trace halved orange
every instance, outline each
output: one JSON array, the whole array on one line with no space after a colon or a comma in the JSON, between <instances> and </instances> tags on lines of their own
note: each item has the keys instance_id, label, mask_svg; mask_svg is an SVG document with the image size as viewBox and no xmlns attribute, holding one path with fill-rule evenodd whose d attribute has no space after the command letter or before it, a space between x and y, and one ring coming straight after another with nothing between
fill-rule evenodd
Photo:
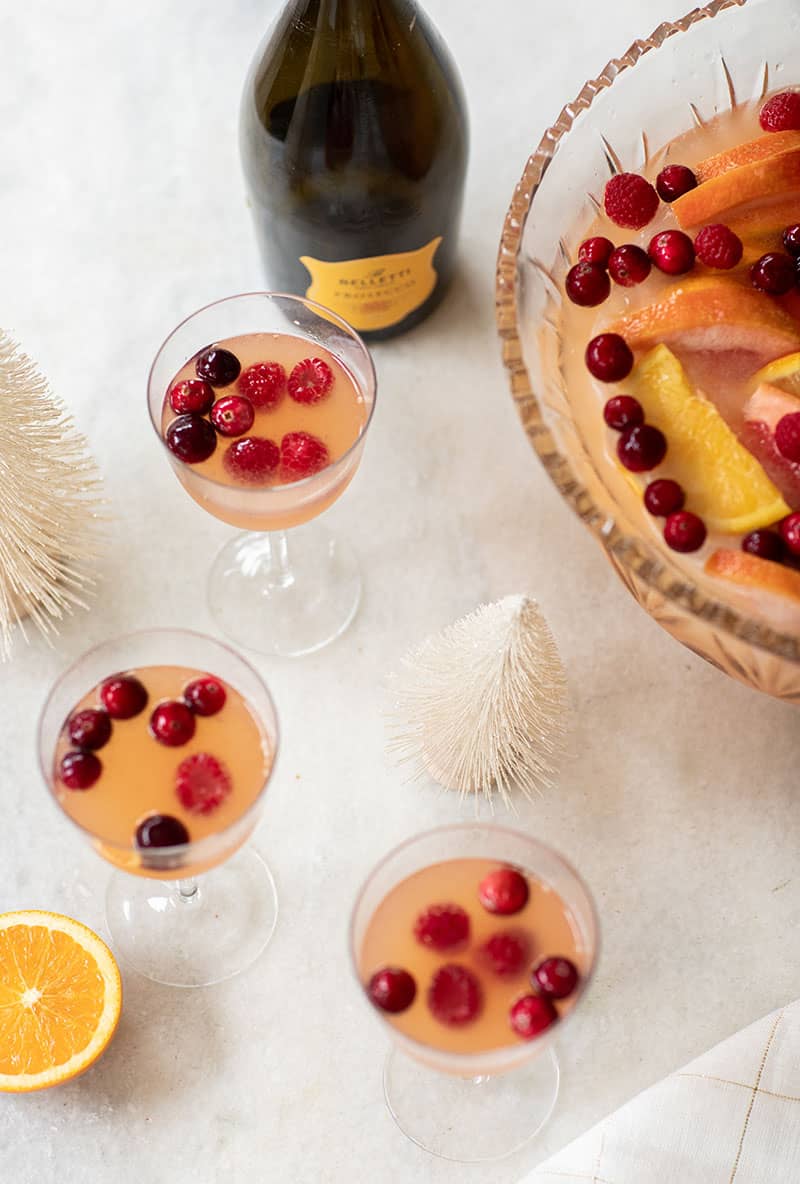
<instances>
[{"instance_id":1,"label":"halved orange","mask_svg":"<svg viewBox=\"0 0 800 1184\"><path fill-rule=\"evenodd\" d=\"M753 140L738 144L725 151L706 158L694 167L694 172L699 182L704 182L740 166L754 163L780 154L791 149L800 147L800 131L790 130L781 132L764 134Z\"/></svg>"},{"instance_id":2,"label":"halved orange","mask_svg":"<svg viewBox=\"0 0 800 1184\"><path fill-rule=\"evenodd\" d=\"M797 324L776 302L750 286L728 279L711 276L679 283L665 298L620 317L609 329L622 335L632 348L646 349L661 342L691 350L723 351L728 350L743 350L753 354L756 368L779 356L800 349L800 335Z\"/></svg>"},{"instance_id":3,"label":"halved orange","mask_svg":"<svg viewBox=\"0 0 800 1184\"><path fill-rule=\"evenodd\" d=\"M794 148L772 157L734 168L704 182L672 202L672 209L681 226L685 228L716 221L728 210L753 200L763 200L791 193L800 193L800 148Z\"/></svg>"},{"instance_id":4,"label":"halved orange","mask_svg":"<svg viewBox=\"0 0 800 1184\"><path fill-rule=\"evenodd\" d=\"M722 548L713 552L706 562L705 571L710 575L730 581L741 586L780 596L800 603L800 573L779 563L773 562L739 550Z\"/></svg>"},{"instance_id":5,"label":"halved orange","mask_svg":"<svg viewBox=\"0 0 800 1184\"><path fill-rule=\"evenodd\" d=\"M0 1092L28 1092L67 1082L90 1067L105 1050L116 1030L121 1010L122 994L120 972L110 950L92 930L71 918L46 911L29 910L0 914Z\"/></svg>"}]
</instances>

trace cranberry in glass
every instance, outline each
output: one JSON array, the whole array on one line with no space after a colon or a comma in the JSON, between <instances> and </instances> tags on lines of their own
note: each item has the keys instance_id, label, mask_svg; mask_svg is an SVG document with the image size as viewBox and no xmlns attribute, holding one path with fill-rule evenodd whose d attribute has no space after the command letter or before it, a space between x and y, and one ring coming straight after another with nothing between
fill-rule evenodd
<instances>
[{"instance_id":1,"label":"cranberry in glass","mask_svg":"<svg viewBox=\"0 0 800 1184\"><path fill-rule=\"evenodd\" d=\"M631 427L622 434L617 445L617 455L623 466L631 472L643 472L652 470L662 462L667 451L667 441L661 430L647 423Z\"/></svg>"},{"instance_id":2,"label":"cranberry in glass","mask_svg":"<svg viewBox=\"0 0 800 1184\"><path fill-rule=\"evenodd\" d=\"M627 428L644 422L644 411L638 400L631 396L621 395L610 398L605 404L603 413L606 424L611 428L618 431L623 431Z\"/></svg>"},{"instance_id":3,"label":"cranberry in glass","mask_svg":"<svg viewBox=\"0 0 800 1184\"><path fill-rule=\"evenodd\" d=\"M741 547L743 551L763 559L780 562L784 555L784 544L780 534L773 530L765 529L757 529L746 535L742 540Z\"/></svg>"},{"instance_id":4,"label":"cranberry in glass","mask_svg":"<svg viewBox=\"0 0 800 1184\"><path fill-rule=\"evenodd\" d=\"M585 357L587 367L592 375L600 381L607 382L617 382L626 378L633 368L634 358L628 345L620 335L613 333L603 333L590 340L587 346Z\"/></svg>"},{"instance_id":5,"label":"cranberry in glass","mask_svg":"<svg viewBox=\"0 0 800 1184\"><path fill-rule=\"evenodd\" d=\"M566 278L565 287L567 295L571 302L579 306L592 307L602 303L608 296L610 292L610 281L606 270L602 267L589 263L576 263L569 271Z\"/></svg>"},{"instance_id":6,"label":"cranberry in glass","mask_svg":"<svg viewBox=\"0 0 800 1184\"><path fill-rule=\"evenodd\" d=\"M705 525L701 518L692 512L683 510L672 514L668 516L664 527L664 538L670 548L678 552L685 553L693 552L699 549L705 541L707 532Z\"/></svg>"},{"instance_id":7,"label":"cranberry in glass","mask_svg":"<svg viewBox=\"0 0 800 1184\"><path fill-rule=\"evenodd\" d=\"M110 717L106 711L94 709L84 709L73 714L69 719L67 730L71 741L76 747L88 750L96 750L102 748L110 738L112 729Z\"/></svg>"},{"instance_id":8,"label":"cranberry in glass","mask_svg":"<svg viewBox=\"0 0 800 1184\"><path fill-rule=\"evenodd\" d=\"M796 267L794 259L782 252L769 252L753 263L750 269L750 280L754 287L768 294L778 296L787 294L795 285L796 279Z\"/></svg>"},{"instance_id":9,"label":"cranberry in glass","mask_svg":"<svg viewBox=\"0 0 800 1184\"><path fill-rule=\"evenodd\" d=\"M682 509L685 503L685 493L679 483L671 479L658 479L649 483L645 491L644 498L645 507L651 515L659 517L666 517L670 514Z\"/></svg>"},{"instance_id":10,"label":"cranberry in glass","mask_svg":"<svg viewBox=\"0 0 800 1184\"><path fill-rule=\"evenodd\" d=\"M367 994L373 1004L381 1010L394 1014L404 1011L413 1003L417 988L413 976L405 970L397 967L385 967L372 974L367 987Z\"/></svg>"}]
</instances>

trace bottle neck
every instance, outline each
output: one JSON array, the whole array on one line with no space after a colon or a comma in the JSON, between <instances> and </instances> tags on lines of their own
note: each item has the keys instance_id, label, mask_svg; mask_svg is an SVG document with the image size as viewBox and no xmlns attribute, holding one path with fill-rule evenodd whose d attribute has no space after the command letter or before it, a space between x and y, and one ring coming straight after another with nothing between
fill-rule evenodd
<instances>
[{"instance_id":1,"label":"bottle neck","mask_svg":"<svg viewBox=\"0 0 800 1184\"><path fill-rule=\"evenodd\" d=\"M388 18L401 24L412 25L417 15L418 6L415 0L295 0L291 6L293 20L308 27L334 32L339 36L368 28L371 22Z\"/></svg>"}]
</instances>

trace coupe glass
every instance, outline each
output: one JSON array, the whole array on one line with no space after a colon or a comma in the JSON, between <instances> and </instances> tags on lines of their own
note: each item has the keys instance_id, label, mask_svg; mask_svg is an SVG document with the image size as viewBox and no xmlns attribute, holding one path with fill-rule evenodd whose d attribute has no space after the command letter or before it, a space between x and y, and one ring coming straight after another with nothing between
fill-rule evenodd
<instances>
[{"instance_id":1,"label":"coupe glass","mask_svg":"<svg viewBox=\"0 0 800 1184\"><path fill-rule=\"evenodd\" d=\"M361 575L352 549L316 523L308 526L344 492L358 468L375 405L376 377L370 354L358 334L338 316L308 300L278 293L256 292L229 297L200 309L182 322L163 343L151 367L148 383L148 400L151 422L166 456L187 493L208 513L245 531L225 545L213 563L208 588L209 609L222 630L238 644L270 655L297 656L318 650L339 636L351 623L361 599ZM254 333L287 334L328 350L353 377L366 413L360 435L343 456L314 475L291 483L266 487L230 486L214 480L176 457L167 447L162 434L163 405L171 381L188 360L211 344L227 338Z\"/></svg>"},{"instance_id":2,"label":"coupe glass","mask_svg":"<svg viewBox=\"0 0 800 1184\"><path fill-rule=\"evenodd\" d=\"M649 614L680 641L730 675L771 694L793 700L800 699L800 630L797 609L765 605L757 596L705 575L699 564L667 550L642 511L640 499L604 455L596 402L585 406L563 381L559 309L564 277L590 222L610 171L638 171L675 136L769 90L800 82L800 62L787 48L800 43L800 9L795 0L716 0L679 21L661 24L649 38L637 41L585 86L544 135L526 165L505 220L496 275L497 321L512 392L526 433L559 492L601 544L623 582Z\"/></svg>"},{"instance_id":3,"label":"coupe glass","mask_svg":"<svg viewBox=\"0 0 800 1184\"><path fill-rule=\"evenodd\" d=\"M599 943L598 924L592 897L580 877L559 854L529 835L493 825L474 823L447 826L417 835L392 851L374 868L358 895L350 921L350 949L353 968L363 993L359 959L366 932L377 907L396 885L423 868L447 860L472 858L517 866L548 885L559 894L574 919L582 974L572 1009L540 1037L488 1052L463 1054L442 1051L409 1038L370 1005L392 1041L383 1072L385 1103L398 1126L418 1146L439 1157L459 1162L481 1162L509 1155L538 1134L553 1112L559 1088L559 1068L554 1046L589 985L597 959Z\"/></svg>"},{"instance_id":4,"label":"coupe glass","mask_svg":"<svg viewBox=\"0 0 800 1184\"><path fill-rule=\"evenodd\" d=\"M116 950L128 964L147 978L170 986L202 987L234 976L250 965L264 950L274 931L278 910L275 886L269 867L253 849L244 847L259 818L278 750L278 723L273 701L259 674L227 645L192 631L159 629L133 634L102 643L79 658L56 682L43 707L38 730L38 751L42 775L60 809L54 774L54 754L64 723L82 697L114 672L168 665L188 667L214 674L240 693L261 726L270 764L264 783L251 807L225 829L184 845L151 849L146 868L133 844L122 846L68 818L88 839L97 852L117 868L107 888L106 919Z\"/></svg>"}]
</instances>

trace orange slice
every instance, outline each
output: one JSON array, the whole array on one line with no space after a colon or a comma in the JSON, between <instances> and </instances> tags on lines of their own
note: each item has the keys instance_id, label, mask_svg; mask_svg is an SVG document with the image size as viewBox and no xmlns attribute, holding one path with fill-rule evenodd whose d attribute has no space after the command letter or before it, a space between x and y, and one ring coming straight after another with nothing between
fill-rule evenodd
<instances>
[{"instance_id":1,"label":"orange slice","mask_svg":"<svg viewBox=\"0 0 800 1184\"><path fill-rule=\"evenodd\" d=\"M714 177L719 176L739 166L750 164L773 157L794 148L800 148L800 131L791 130L781 132L765 134L753 140L739 144L721 153L709 157L700 162L693 170L699 182L704 182Z\"/></svg>"},{"instance_id":2,"label":"orange slice","mask_svg":"<svg viewBox=\"0 0 800 1184\"><path fill-rule=\"evenodd\" d=\"M94 932L75 920L54 913L34 910L0 914L0 1092L26 1092L45 1088L68 1081L91 1066L104 1051L116 1030L121 1008L122 994L120 972L108 947Z\"/></svg>"},{"instance_id":3,"label":"orange slice","mask_svg":"<svg viewBox=\"0 0 800 1184\"><path fill-rule=\"evenodd\" d=\"M743 240L767 240L763 251L780 249L780 235L785 228L800 221L800 196L796 195L764 205L755 206L725 218L725 224Z\"/></svg>"},{"instance_id":4,"label":"orange slice","mask_svg":"<svg viewBox=\"0 0 800 1184\"><path fill-rule=\"evenodd\" d=\"M730 581L739 585L786 598L800 604L800 573L783 565L737 550L723 548L713 552L706 562L705 569L707 574Z\"/></svg>"},{"instance_id":5,"label":"orange slice","mask_svg":"<svg viewBox=\"0 0 800 1184\"><path fill-rule=\"evenodd\" d=\"M672 208L681 226L685 228L716 221L728 210L753 200L764 200L794 192L800 193L800 148L795 148L770 158L739 166L712 178L672 202Z\"/></svg>"},{"instance_id":6,"label":"orange slice","mask_svg":"<svg viewBox=\"0 0 800 1184\"><path fill-rule=\"evenodd\" d=\"M609 326L610 330L621 334L633 349L646 349L659 343L674 344L685 349L710 351L739 350L754 354L756 368L779 356L800 349L800 331L791 317L773 300L749 286L714 276L688 281L677 286L663 299L627 314Z\"/></svg>"}]
</instances>

